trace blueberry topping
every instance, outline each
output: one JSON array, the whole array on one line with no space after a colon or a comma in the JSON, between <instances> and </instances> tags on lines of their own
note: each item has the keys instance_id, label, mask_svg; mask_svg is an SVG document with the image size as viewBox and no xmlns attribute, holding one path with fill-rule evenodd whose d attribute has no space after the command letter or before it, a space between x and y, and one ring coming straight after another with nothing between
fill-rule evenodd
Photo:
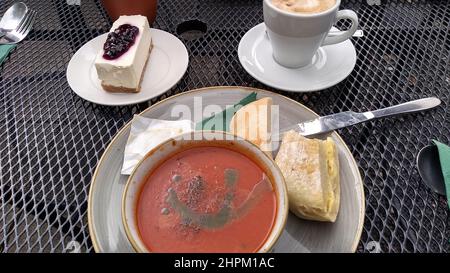
<instances>
[{"instance_id":1,"label":"blueberry topping","mask_svg":"<svg viewBox=\"0 0 450 273\"><path fill-rule=\"evenodd\" d=\"M136 38L139 33L139 29L136 27L129 24L123 24L113 31L109 33L106 41L103 47L104 51L103 58L110 60L115 59L119 57L125 53L134 43Z\"/></svg>"}]
</instances>

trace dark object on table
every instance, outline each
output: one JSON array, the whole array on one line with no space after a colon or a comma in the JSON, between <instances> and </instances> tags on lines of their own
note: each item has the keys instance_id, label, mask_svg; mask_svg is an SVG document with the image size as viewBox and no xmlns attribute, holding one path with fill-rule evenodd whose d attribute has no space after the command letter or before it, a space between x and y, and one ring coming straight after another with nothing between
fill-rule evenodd
<instances>
[{"instance_id":1,"label":"dark object on table","mask_svg":"<svg viewBox=\"0 0 450 273\"><path fill-rule=\"evenodd\" d=\"M148 20L150 25L153 23L156 17L157 5L157 0L135 0L131 1L119 0L103 0L101 1L108 14L113 22L121 15L141 15L146 16Z\"/></svg>"},{"instance_id":2,"label":"dark object on table","mask_svg":"<svg viewBox=\"0 0 450 273\"><path fill-rule=\"evenodd\" d=\"M417 157L417 167L420 175L423 180L424 184L428 187L433 191L441 195L446 195L444 179L442 173L439 157L438 149L436 145L430 145L421 149Z\"/></svg>"}]
</instances>

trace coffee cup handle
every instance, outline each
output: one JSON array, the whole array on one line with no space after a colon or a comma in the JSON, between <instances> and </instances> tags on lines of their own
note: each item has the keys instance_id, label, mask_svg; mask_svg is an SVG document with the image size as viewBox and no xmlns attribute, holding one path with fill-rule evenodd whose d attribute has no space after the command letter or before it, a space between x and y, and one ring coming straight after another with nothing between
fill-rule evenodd
<instances>
[{"instance_id":1,"label":"coffee cup handle","mask_svg":"<svg viewBox=\"0 0 450 273\"><path fill-rule=\"evenodd\" d=\"M327 36L322 44L322 46L324 46L333 44L340 43L350 38L356 31L358 27L358 19L357 15L354 11L350 10L341 10L337 12L335 23L336 22L345 19L350 19L352 22L351 28L345 31L341 31L336 35L330 36L328 33L328 36Z\"/></svg>"}]
</instances>

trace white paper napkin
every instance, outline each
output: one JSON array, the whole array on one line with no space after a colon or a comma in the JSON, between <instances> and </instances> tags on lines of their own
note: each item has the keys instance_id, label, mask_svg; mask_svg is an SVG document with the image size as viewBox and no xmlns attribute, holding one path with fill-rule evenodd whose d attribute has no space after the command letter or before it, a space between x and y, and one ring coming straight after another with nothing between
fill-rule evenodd
<instances>
[{"instance_id":1,"label":"white paper napkin","mask_svg":"<svg viewBox=\"0 0 450 273\"><path fill-rule=\"evenodd\" d=\"M143 157L153 148L166 140L181 134L189 132L194 130L194 123L189 120L183 120L173 121L145 118L141 116L135 115L132 121L130 134L125 148L123 165L122 168L121 173L125 175L130 175L134 168Z\"/></svg>"}]
</instances>

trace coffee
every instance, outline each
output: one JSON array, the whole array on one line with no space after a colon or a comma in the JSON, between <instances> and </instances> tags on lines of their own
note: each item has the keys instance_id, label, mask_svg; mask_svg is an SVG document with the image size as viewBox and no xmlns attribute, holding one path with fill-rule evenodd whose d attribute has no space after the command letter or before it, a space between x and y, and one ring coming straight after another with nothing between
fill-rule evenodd
<instances>
[{"instance_id":1,"label":"coffee","mask_svg":"<svg viewBox=\"0 0 450 273\"><path fill-rule=\"evenodd\" d=\"M358 23L358 17L355 12L348 10L337 10L342 0L263 0L263 6L264 22L268 39L271 45L272 55L275 62L282 66L289 68L297 68L306 66L312 63L315 55L321 46L336 44L343 42L352 37L357 29ZM332 25L341 20L350 20L352 23L350 28L341 32L337 35L329 35Z\"/></svg>"},{"instance_id":2,"label":"coffee","mask_svg":"<svg viewBox=\"0 0 450 273\"><path fill-rule=\"evenodd\" d=\"M318 13L325 11L331 8L336 4L336 0L271 0L273 5L282 10L295 13L305 13L309 14Z\"/></svg>"}]
</instances>

